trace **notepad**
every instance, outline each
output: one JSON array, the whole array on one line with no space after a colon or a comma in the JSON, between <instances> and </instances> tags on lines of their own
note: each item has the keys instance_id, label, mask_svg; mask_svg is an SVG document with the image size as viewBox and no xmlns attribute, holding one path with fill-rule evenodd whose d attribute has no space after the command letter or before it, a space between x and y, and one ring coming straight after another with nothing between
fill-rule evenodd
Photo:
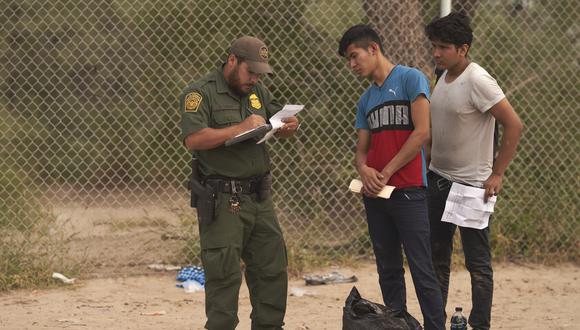
<instances>
[{"instance_id":1,"label":"notepad","mask_svg":"<svg viewBox=\"0 0 580 330\"><path fill-rule=\"evenodd\" d=\"M267 132L271 131L272 127L273 126L269 124L265 124L241 133L230 139L229 139L225 142L225 146L230 146L234 144L254 138L260 138L264 136Z\"/></svg>"}]
</instances>

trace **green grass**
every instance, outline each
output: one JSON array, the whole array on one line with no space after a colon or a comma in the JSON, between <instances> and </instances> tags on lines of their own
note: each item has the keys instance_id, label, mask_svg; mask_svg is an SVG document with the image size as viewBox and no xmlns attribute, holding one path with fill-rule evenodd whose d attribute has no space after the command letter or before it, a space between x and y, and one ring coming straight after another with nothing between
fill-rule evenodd
<instances>
[{"instance_id":1,"label":"green grass","mask_svg":"<svg viewBox=\"0 0 580 330\"><path fill-rule=\"evenodd\" d=\"M62 284L51 277L53 272L58 272L63 274L68 277L77 277L80 273L81 265L75 263L68 259L68 252L62 239L57 237L52 237L43 233L25 234L12 230L0 229L1 238L0 243L0 291L20 289L44 288Z\"/></svg>"},{"instance_id":2,"label":"green grass","mask_svg":"<svg viewBox=\"0 0 580 330\"><path fill-rule=\"evenodd\" d=\"M21 171L3 166L0 170L0 221L0 291L15 289L47 287L55 284L55 280L50 277L54 271L64 273L68 276L75 276L79 274L80 267L67 260L68 251L65 246L65 241L62 237L55 235L51 229L55 222L55 218L43 209L36 197L38 193Z\"/></svg>"}]
</instances>

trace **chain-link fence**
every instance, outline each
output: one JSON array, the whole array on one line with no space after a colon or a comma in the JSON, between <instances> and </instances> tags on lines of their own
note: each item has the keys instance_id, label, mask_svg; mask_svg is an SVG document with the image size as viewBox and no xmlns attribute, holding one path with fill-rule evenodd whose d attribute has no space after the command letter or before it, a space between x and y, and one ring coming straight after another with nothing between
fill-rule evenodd
<instances>
[{"instance_id":1,"label":"chain-link fence","mask_svg":"<svg viewBox=\"0 0 580 330\"><path fill-rule=\"evenodd\" d=\"M386 53L394 62L418 67L429 75L433 73L428 44L422 27L440 12L438 1L348 0L309 1L141 0L0 0L0 8L0 232L0 284L26 285L25 271L39 276L58 270L88 274L142 272L149 263L197 263L198 245L195 213L188 206L188 192L184 186L189 170L189 156L179 139L178 97L183 87L220 65L230 42L244 33L257 36L268 42L276 74L264 81L283 102L305 104L300 133L293 139L271 143L276 207L294 261L308 253L330 256L368 254L370 250L360 198L347 191L348 182L357 175L353 165L355 140L354 119L356 99L370 83L356 78L336 52L338 39L350 25L369 21L383 35ZM526 125L519 152L509 169L492 228L495 252L498 256L579 260L579 105L578 57L580 33L579 7L577 1L499 0L465 0L454 2L455 9L466 10L473 18L475 38L470 57L490 71L497 79Z\"/></svg>"}]
</instances>

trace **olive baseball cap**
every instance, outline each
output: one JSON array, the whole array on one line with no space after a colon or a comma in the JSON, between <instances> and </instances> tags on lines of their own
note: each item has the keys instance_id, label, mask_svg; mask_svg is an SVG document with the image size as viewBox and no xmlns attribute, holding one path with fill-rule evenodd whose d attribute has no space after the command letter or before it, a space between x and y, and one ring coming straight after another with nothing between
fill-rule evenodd
<instances>
[{"instance_id":1,"label":"olive baseball cap","mask_svg":"<svg viewBox=\"0 0 580 330\"><path fill-rule=\"evenodd\" d=\"M260 74L269 74L273 72L272 67L268 64L269 56L269 51L264 42L257 38L248 36L244 36L235 40L230 47L230 54L233 54L243 59L248 64L250 71Z\"/></svg>"}]
</instances>

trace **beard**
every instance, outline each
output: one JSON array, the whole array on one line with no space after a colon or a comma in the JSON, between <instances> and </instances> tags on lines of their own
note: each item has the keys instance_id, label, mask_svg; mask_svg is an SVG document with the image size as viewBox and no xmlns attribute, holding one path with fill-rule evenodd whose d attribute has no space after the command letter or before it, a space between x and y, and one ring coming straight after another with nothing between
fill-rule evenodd
<instances>
[{"instance_id":1,"label":"beard","mask_svg":"<svg viewBox=\"0 0 580 330\"><path fill-rule=\"evenodd\" d=\"M239 75L239 64L236 64L235 68L232 70L228 76L228 83L230 87L237 95L241 96L245 96L249 94L251 92L253 85L249 84L242 84Z\"/></svg>"}]
</instances>

